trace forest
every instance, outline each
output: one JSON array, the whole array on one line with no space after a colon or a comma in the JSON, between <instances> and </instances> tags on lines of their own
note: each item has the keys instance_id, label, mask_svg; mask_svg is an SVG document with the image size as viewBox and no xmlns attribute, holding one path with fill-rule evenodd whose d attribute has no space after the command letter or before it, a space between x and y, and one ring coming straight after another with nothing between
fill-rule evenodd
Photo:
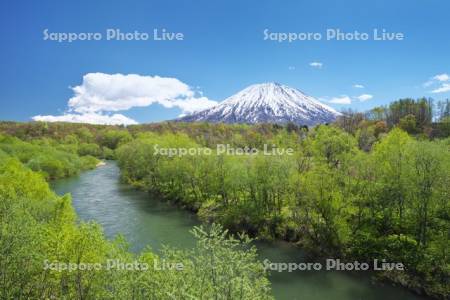
<instances>
[{"instance_id":1,"label":"forest","mask_svg":"<svg viewBox=\"0 0 450 300\"><path fill-rule=\"evenodd\" d=\"M0 122L0 258L1 298L138 298L161 299L168 298L271 299L267 275L247 237L287 240L308 251L311 256L340 258L346 261L370 262L376 259L404 263L406 271L378 272L378 279L393 282L433 297L444 299L450 295L450 266L449 251L450 219L450 121L448 101L439 103L437 114L428 99L403 99L365 113L347 112L334 123L309 128L292 124L221 124L168 122L127 126L112 126L33 122L29 123ZM48 181L73 175L96 166L101 159L113 159L118 161L123 181L195 212L210 227L192 229L199 242L193 251L166 249L161 258L149 249L139 254L131 253L123 237L110 241L105 238L99 225L92 222L84 223L75 216L69 195L58 197L49 189ZM103 262L112 257L127 261L150 261L163 258L173 261L183 261L189 268L184 272L78 272L42 270L43 259L62 262ZM217 153L217 144L237 147L293 149L293 155L230 155ZM155 153L155 148L209 149L208 154L169 156ZM228 233L239 234L237 239Z\"/></svg>"},{"instance_id":2,"label":"forest","mask_svg":"<svg viewBox=\"0 0 450 300\"><path fill-rule=\"evenodd\" d=\"M49 188L48 180L70 176L87 169L95 167L101 157L111 158L107 146L113 147L116 140L122 140L129 135L121 131L106 131L102 137L102 142L90 144L90 132L83 126L68 125L76 130L76 135L67 134L62 140L29 137L27 141L0 133L0 299L183 299L187 298L228 299L272 299L266 272L256 257L256 251L249 238L243 235L235 238L217 224L207 228L197 227L191 230L197 241L195 248L187 250L166 248L158 255L149 248L140 253L132 253L125 239L120 236L113 240L107 240L101 227L94 222L84 222L77 217L71 203L70 195L59 197ZM109 261L118 261L117 265L138 263L147 267L138 269L108 268ZM165 262L182 263L182 271L176 269L158 270L154 265L161 266Z\"/></svg>"}]
</instances>

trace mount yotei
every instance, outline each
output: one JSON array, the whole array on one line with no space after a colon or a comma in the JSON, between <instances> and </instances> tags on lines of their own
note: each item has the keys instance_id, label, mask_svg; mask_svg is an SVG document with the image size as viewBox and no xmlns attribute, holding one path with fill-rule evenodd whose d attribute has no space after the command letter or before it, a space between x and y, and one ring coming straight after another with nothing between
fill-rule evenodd
<instances>
[{"instance_id":1,"label":"mount yotei","mask_svg":"<svg viewBox=\"0 0 450 300\"><path fill-rule=\"evenodd\" d=\"M264 83L252 85L246 88L215 106L211 108L180 118L179 121L192 122L198 121L202 122L225 123L286 123L290 122L301 125L314 125L322 123L326 123L334 121L341 113L294 88L289 87L278 83Z\"/></svg>"}]
</instances>

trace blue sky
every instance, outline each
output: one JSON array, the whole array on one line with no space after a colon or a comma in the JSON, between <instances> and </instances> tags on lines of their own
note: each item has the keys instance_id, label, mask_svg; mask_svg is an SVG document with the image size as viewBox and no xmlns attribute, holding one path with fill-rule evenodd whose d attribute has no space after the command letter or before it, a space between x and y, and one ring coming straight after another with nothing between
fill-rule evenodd
<instances>
[{"instance_id":1,"label":"blue sky","mask_svg":"<svg viewBox=\"0 0 450 300\"><path fill-rule=\"evenodd\" d=\"M99 82L93 75L90 82L82 76L92 73L100 73L106 76L114 74L137 74L152 84L155 76L171 78L189 87L180 86L180 97L219 102L251 84L274 81L294 87L329 104L338 110L349 107L364 110L404 97L432 97L437 100L450 98L450 81L444 74L450 74L450 43L449 20L450 2L445 0L423 1L416 0L402 1L239 1L235 0L223 1L71 1L20 1L2 1L0 5L0 31L2 42L0 48L0 120L28 121L35 115L62 115L70 113L80 114L87 95L104 92L90 86ZM60 43L43 39L43 30L47 29L51 32L104 32L109 28L118 28L123 32L136 31L152 33L155 28L184 34L184 41L78 41ZM329 28L338 28L344 32L371 32L375 29L404 33L405 37L403 41L337 41L333 40L280 42L265 40L263 32L266 28L271 32L318 32L323 34ZM112 112L103 107L91 109L91 113L120 114L141 123L175 118L183 112L183 106L164 104L163 100L142 102L136 101L122 109L117 105ZM76 106L69 107L68 102L74 95L75 86L83 88ZM357 97L370 94L371 98L362 102ZM127 86L130 78L124 77L120 82ZM320 62L322 67L312 67L311 62ZM121 89L117 94L126 97L126 92ZM154 87L168 86L165 81ZM330 102L352 102L347 105ZM141 96L154 93L146 90ZM354 88L357 83L365 88Z\"/></svg>"}]
</instances>

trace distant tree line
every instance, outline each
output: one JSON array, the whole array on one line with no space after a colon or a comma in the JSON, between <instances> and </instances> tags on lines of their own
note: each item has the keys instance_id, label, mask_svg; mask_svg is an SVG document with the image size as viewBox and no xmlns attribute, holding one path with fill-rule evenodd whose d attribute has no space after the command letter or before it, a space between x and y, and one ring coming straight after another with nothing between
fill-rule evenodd
<instances>
[{"instance_id":1,"label":"distant tree line","mask_svg":"<svg viewBox=\"0 0 450 300\"><path fill-rule=\"evenodd\" d=\"M387 131L397 126L409 133L415 135L421 135L427 138L444 138L450 136L450 102L447 98L447 100L435 102L431 99L424 98L416 99L407 98L395 101L386 106L376 107L366 112L357 112L349 110L343 112L343 116L338 118L336 122L343 129L353 134L363 127L372 126L378 131L382 130Z\"/></svg>"}]
</instances>

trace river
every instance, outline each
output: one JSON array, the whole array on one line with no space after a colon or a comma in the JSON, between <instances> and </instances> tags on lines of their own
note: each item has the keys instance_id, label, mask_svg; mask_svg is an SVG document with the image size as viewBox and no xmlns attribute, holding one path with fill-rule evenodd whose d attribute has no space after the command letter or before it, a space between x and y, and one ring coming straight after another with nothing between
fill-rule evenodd
<instances>
[{"instance_id":1,"label":"river","mask_svg":"<svg viewBox=\"0 0 450 300\"><path fill-rule=\"evenodd\" d=\"M120 171L115 162L108 161L105 165L73 177L52 182L52 188L60 195L68 193L72 194L73 204L79 217L83 220L93 220L101 224L107 237L111 238L120 233L126 237L131 246L133 251L139 251L149 245L157 252L164 244L181 248L191 248L195 242L189 231L192 227L200 223L194 214L176 207L168 203L152 198L147 194L119 181ZM292 272L272 272L269 278L272 284L273 293L276 299L329 300L373 300L378 299L391 300L409 299L413 300L426 299L415 295L403 288L377 284L372 283L368 274L351 274L335 271L296 271ZM266 243L258 242L257 247L262 261L266 258L274 262L304 262L304 256L301 250L285 242Z\"/></svg>"}]
</instances>

